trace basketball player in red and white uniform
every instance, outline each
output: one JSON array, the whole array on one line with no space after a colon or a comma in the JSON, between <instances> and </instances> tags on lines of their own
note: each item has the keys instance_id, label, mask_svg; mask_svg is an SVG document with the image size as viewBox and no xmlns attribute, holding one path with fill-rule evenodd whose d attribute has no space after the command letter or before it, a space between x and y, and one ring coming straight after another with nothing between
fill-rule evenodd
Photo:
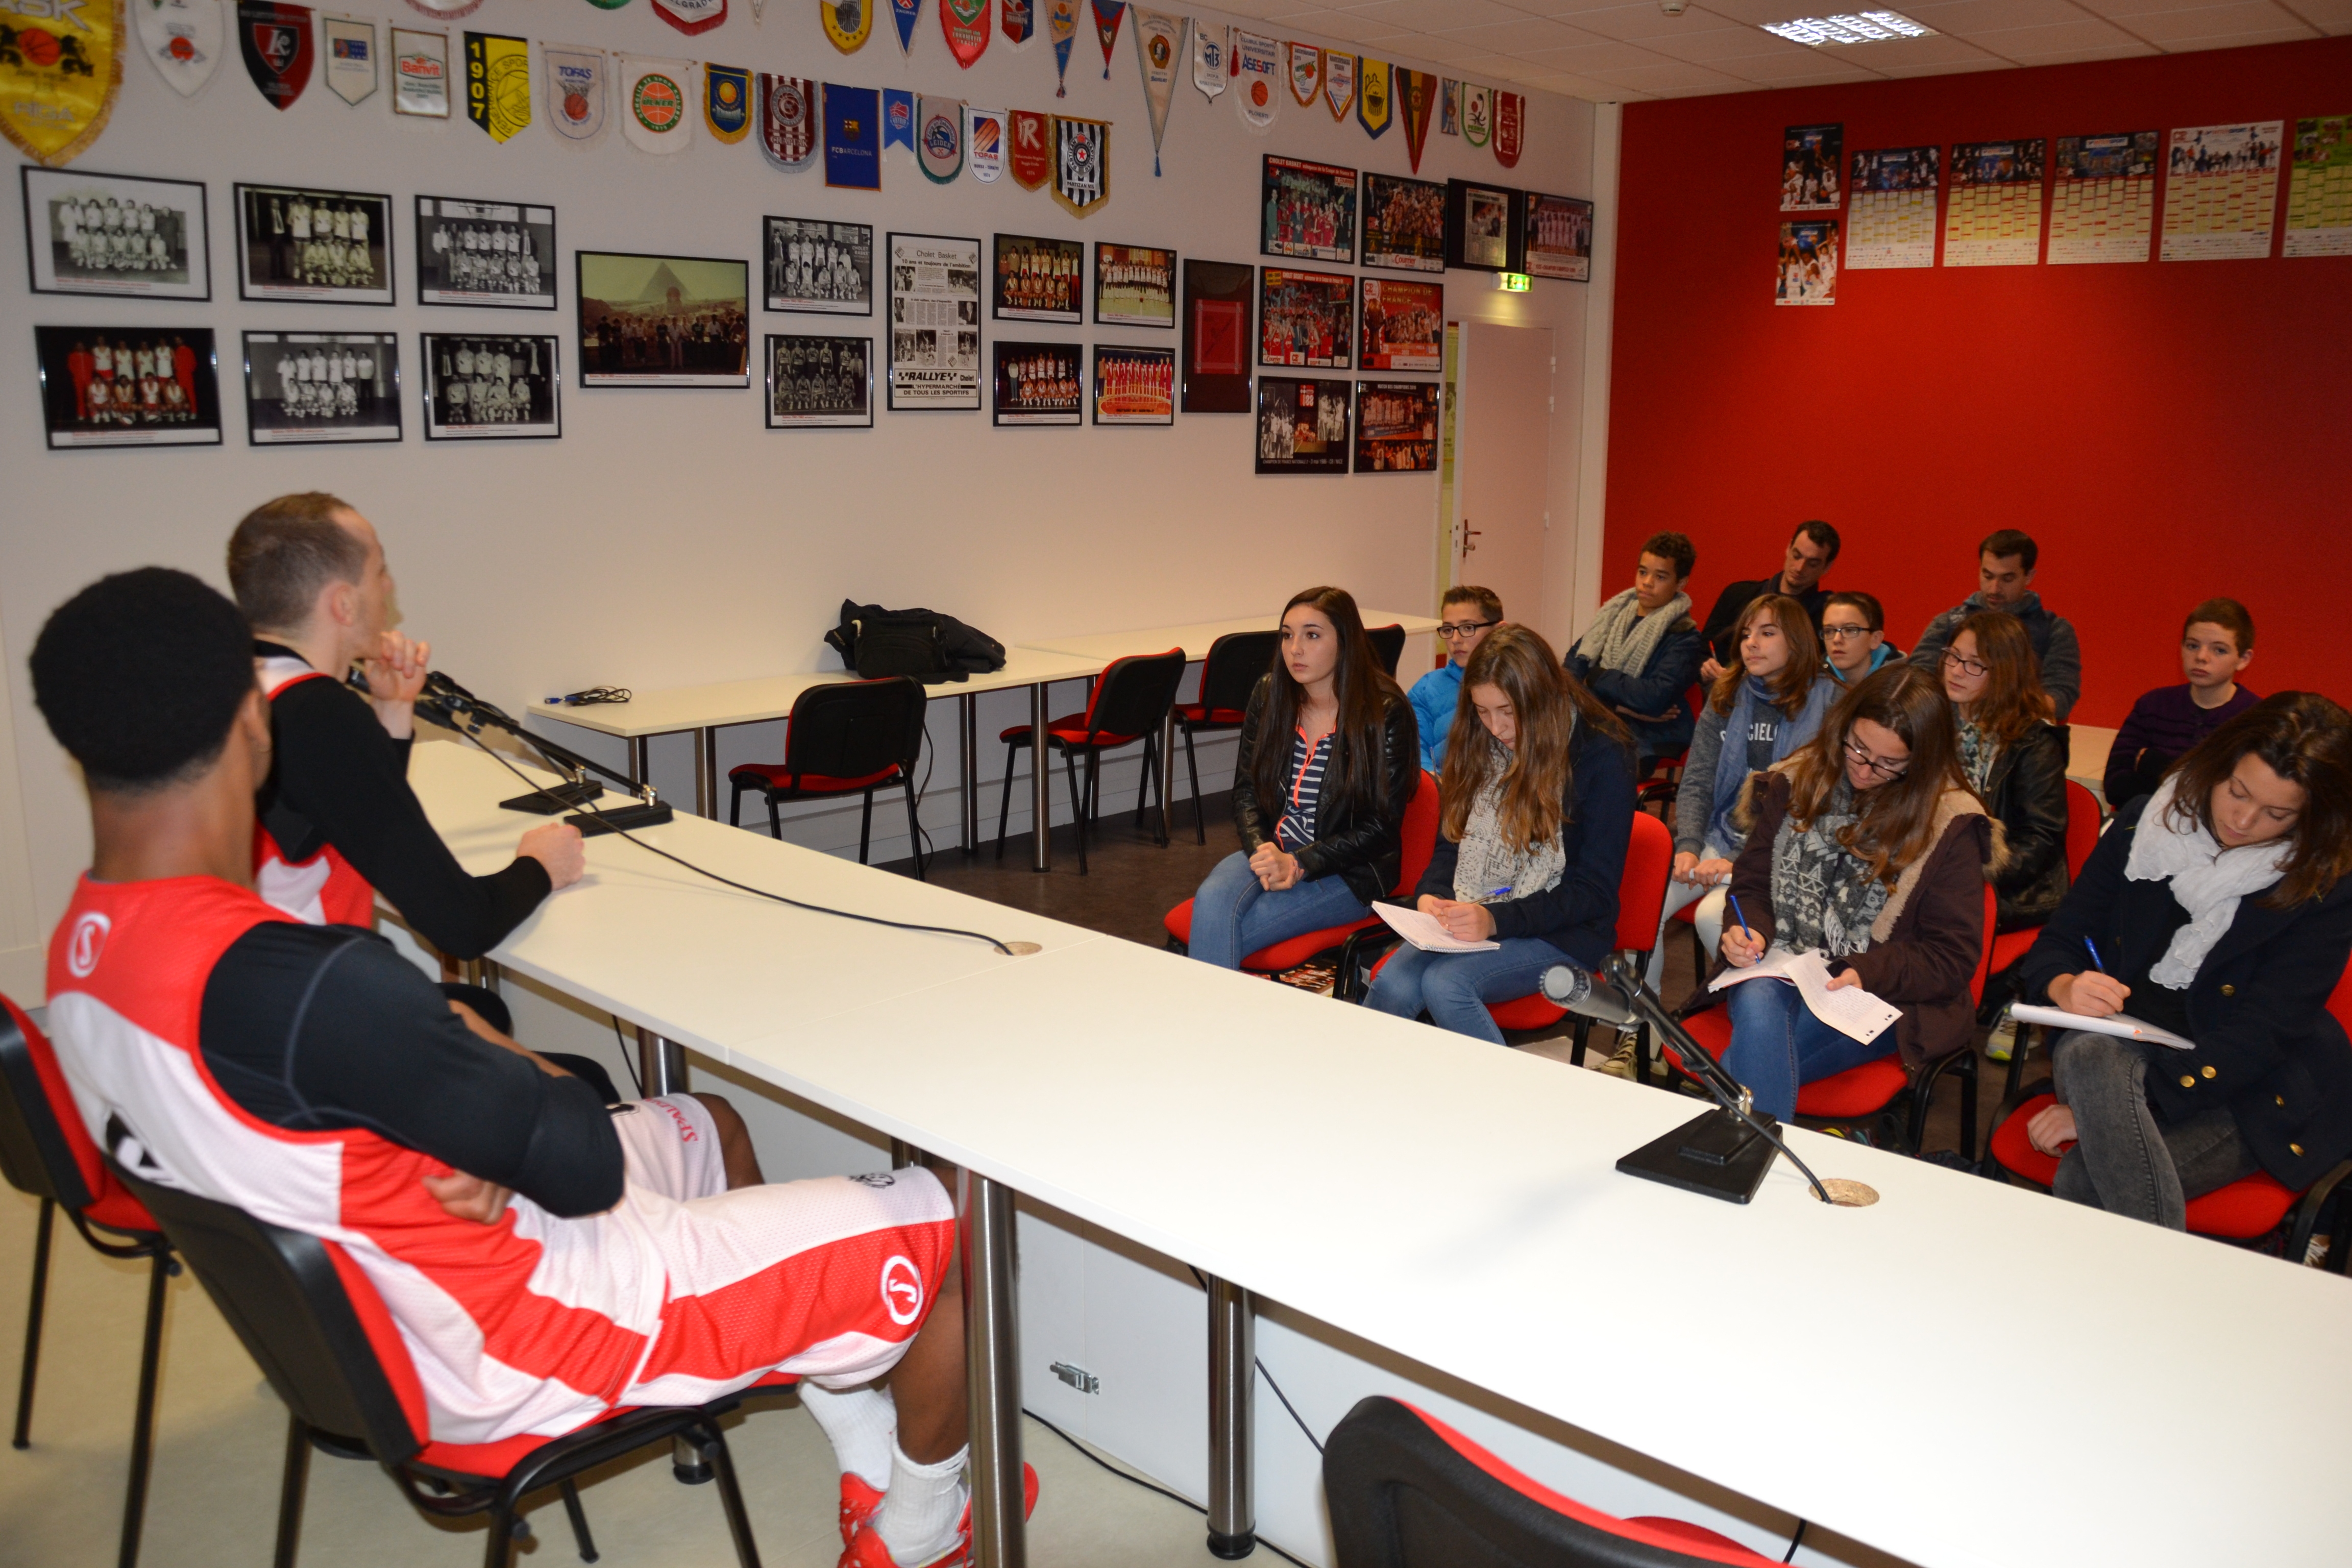
<instances>
[{"instance_id":1,"label":"basketball player in red and white uniform","mask_svg":"<svg viewBox=\"0 0 2352 1568\"><path fill-rule=\"evenodd\" d=\"M60 1065L84 1124L112 1157L142 1175L341 1245L383 1300L420 1380L429 1438L468 1445L568 1433L622 1405L704 1403L780 1370L800 1376L848 1475L881 1464L886 1485L869 1508L844 1487L845 1568L926 1568L966 1560L970 1517L961 1480L965 1391L954 1206L938 1179L923 1170L729 1189L712 1159L642 1160L587 1086L449 1006L373 932L299 922L259 898L251 884L253 803L270 760L270 727L237 609L189 574L150 567L100 581L50 616L30 658L36 702L89 788L94 856L50 944L49 1016Z\"/></svg>"}]
</instances>

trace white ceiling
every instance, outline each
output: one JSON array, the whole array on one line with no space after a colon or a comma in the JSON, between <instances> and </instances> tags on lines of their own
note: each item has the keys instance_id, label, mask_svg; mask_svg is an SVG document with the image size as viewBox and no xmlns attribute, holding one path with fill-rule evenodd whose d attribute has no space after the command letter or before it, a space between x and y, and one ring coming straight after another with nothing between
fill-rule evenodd
<instances>
[{"instance_id":1,"label":"white ceiling","mask_svg":"<svg viewBox=\"0 0 2352 1568\"><path fill-rule=\"evenodd\" d=\"M1435 64L1449 75L1519 85L1595 101L1625 101L2179 53L2352 34L2352 0L2234 0L2192 5L2179 0L1692 0L1681 16L1665 16L1653 0L1215 0L1217 9L1262 20L1277 36L1349 46L1360 53ZM1819 47L1796 45L1760 31L1760 23L1891 5L1939 36Z\"/></svg>"}]
</instances>

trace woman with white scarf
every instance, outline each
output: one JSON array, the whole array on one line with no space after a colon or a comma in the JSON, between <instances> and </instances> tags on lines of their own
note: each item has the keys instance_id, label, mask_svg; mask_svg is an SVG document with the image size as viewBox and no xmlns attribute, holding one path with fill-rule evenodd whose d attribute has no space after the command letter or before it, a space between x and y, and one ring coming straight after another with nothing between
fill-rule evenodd
<instances>
[{"instance_id":1,"label":"woman with white scarf","mask_svg":"<svg viewBox=\"0 0 2352 1568\"><path fill-rule=\"evenodd\" d=\"M2326 1006L2352 953L2352 714L2316 693L2277 693L2228 721L2180 760L2153 796L2121 813L2015 973L2022 996L2093 1017L2124 1013L2194 1042L2187 1050L2080 1030L2060 1034L2053 1049L2058 1100L2028 1123L2030 1142L2061 1159L2053 1190L2061 1197L2183 1230L2188 1201L2262 1170L2300 1192L2352 1152L2352 1040Z\"/></svg>"}]
</instances>

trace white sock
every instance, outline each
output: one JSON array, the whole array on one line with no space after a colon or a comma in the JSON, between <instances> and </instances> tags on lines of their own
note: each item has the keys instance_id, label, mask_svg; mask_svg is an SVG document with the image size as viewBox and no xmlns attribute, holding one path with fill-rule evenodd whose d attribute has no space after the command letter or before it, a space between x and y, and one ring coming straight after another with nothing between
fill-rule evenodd
<instances>
[{"instance_id":1,"label":"white sock","mask_svg":"<svg viewBox=\"0 0 2352 1568\"><path fill-rule=\"evenodd\" d=\"M887 1489L891 1482L896 1426L895 1405L887 1388L870 1384L841 1390L828 1389L804 1380L798 1388L802 1402L832 1443L841 1472L856 1474L878 1491Z\"/></svg>"},{"instance_id":2,"label":"white sock","mask_svg":"<svg viewBox=\"0 0 2352 1568\"><path fill-rule=\"evenodd\" d=\"M962 1480L968 1449L961 1449L947 1459L929 1466L916 1465L894 1443L892 1447L891 1482L872 1525L897 1563L909 1567L932 1561L954 1543L966 1497Z\"/></svg>"}]
</instances>

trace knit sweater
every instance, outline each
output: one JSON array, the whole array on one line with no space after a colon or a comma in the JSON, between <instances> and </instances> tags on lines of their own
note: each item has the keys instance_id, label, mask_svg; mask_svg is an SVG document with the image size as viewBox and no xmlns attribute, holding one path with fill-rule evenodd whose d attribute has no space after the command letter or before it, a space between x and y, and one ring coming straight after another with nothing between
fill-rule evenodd
<instances>
[{"instance_id":1,"label":"knit sweater","mask_svg":"<svg viewBox=\"0 0 2352 1568\"><path fill-rule=\"evenodd\" d=\"M2111 810L2151 792L2168 766L2227 721L2253 705L2260 699L2241 684L2230 700L2213 709L2199 708L2189 686L2183 684L2153 689L2137 699L2114 742L2104 771L2103 792Z\"/></svg>"}]
</instances>

